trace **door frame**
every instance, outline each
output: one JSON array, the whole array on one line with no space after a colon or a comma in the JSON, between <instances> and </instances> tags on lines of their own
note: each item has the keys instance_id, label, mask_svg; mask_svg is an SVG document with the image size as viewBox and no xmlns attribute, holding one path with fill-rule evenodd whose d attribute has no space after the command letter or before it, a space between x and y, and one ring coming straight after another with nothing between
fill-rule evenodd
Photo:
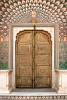
<instances>
[{"instance_id":1,"label":"door frame","mask_svg":"<svg viewBox=\"0 0 67 100\"><path fill-rule=\"evenodd\" d=\"M52 88L55 88L55 77L56 79L55 74L55 69L59 68L59 25L58 24L54 24L48 23L50 24L35 23L36 24L30 23L22 23L24 24L18 23L20 24L16 23L15 24L11 24L9 28L9 50L8 57L9 55L8 59L8 63L9 69L13 69L12 80L12 86L14 90L16 88L15 83L15 63L14 58L15 60L15 54L14 56L15 52L14 49L15 51L15 46L16 34L18 33L17 30L18 29L20 29L20 32L23 28L23 30L28 29L33 29L34 24L35 25L37 29L37 26L39 30L40 28L46 31L45 28L53 28L54 30L54 34L53 32L54 36L53 34L54 43L53 45L53 39L52 42L53 46L52 44L52 47L54 51L51 51L55 54L53 55L52 53ZM52 35L51 32L50 34Z\"/></svg>"}]
</instances>

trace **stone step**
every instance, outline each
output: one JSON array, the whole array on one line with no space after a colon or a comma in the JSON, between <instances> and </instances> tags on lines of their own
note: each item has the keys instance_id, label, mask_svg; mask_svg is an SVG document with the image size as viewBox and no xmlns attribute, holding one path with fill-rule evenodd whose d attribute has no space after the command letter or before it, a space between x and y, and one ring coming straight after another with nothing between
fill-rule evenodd
<instances>
[{"instance_id":1,"label":"stone step","mask_svg":"<svg viewBox=\"0 0 67 100\"><path fill-rule=\"evenodd\" d=\"M41 89L23 89L19 88L18 90L17 88L10 93L3 93L5 94L1 93L0 94L0 100L67 100L67 94L58 94L55 90L50 88L47 88L43 89L45 88Z\"/></svg>"}]
</instances>

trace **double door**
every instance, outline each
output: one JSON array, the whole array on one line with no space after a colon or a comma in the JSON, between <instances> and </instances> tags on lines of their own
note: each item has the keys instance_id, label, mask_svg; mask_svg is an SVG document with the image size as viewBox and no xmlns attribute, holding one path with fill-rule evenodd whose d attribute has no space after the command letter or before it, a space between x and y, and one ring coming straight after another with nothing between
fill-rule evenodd
<instances>
[{"instance_id":1,"label":"double door","mask_svg":"<svg viewBox=\"0 0 67 100\"><path fill-rule=\"evenodd\" d=\"M22 31L17 34L16 41L16 87L18 88L22 87L20 88L40 88L51 87L51 83L52 79L51 80L52 75L52 71L51 60L52 56L51 58L51 37L49 33L45 31L41 30L24 30L26 31Z\"/></svg>"}]
</instances>

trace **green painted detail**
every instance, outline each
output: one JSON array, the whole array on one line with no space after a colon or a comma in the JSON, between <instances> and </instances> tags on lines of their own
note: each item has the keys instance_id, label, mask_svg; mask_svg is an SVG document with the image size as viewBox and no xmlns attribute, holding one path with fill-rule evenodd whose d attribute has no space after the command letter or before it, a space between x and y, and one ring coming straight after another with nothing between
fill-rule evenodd
<instances>
[{"instance_id":1,"label":"green painted detail","mask_svg":"<svg viewBox=\"0 0 67 100\"><path fill-rule=\"evenodd\" d=\"M13 4L12 0L11 2L10 0L10 4Z\"/></svg>"},{"instance_id":2,"label":"green painted detail","mask_svg":"<svg viewBox=\"0 0 67 100\"><path fill-rule=\"evenodd\" d=\"M60 69L67 70L67 42L66 41L62 41L60 42L59 51L59 61L60 59L59 64L59 69L62 70Z\"/></svg>"},{"instance_id":3,"label":"green painted detail","mask_svg":"<svg viewBox=\"0 0 67 100\"><path fill-rule=\"evenodd\" d=\"M3 17L1 16L0 16L1 19Z\"/></svg>"},{"instance_id":4,"label":"green painted detail","mask_svg":"<svg viewBox=\"0 0 67 100\"><path fill-rule=\"evenodd\" d=\"M60 70L64 69L67 70L67 62L66 60L63 64L63 62L59 62L59 68Z\"/></svg>"},{"instance_id":5,"label":"green painted detail","mask_svg":"<svg viewBox=\"0 0 67 100\"><path fill-rule=\"evenodd\" d=\"M18 0L13 0L13 2L16 2Z\"/></svg>"},{"instance_id":6,"label":"green painted detail","mask_svg":"<svg viewBox=\"0 0 67 100\"><path fill-rule=\"evenodd\" d=\"M60 44L59 47L59 69L63 69L67 70L67 41L62 41L58 44Z\"/></svg>"},{"instance_id":7,"label":"green painted detail","mask_svg":"<svg viewBox=\"0 0 67 100\"><path fill-rule=\"evenodd\" d=\"M64 3L66 1L64 0L60 0L60 3Z\"/></svg>"},{"instance_id":8,"label":"green painted detail","mask_svg":"<svg viewBox=\"0 0 67 100\"><path fill-rule=\"evenodd\" d=\"M51 0L51 3L54 3L54 0Z\"/></svg>"},{"instance_id":9,"label":"green painted detail","mask_svg":"<svg viewBox=\"0 0 67 100\"><path fill-rule=\"evenodd\" d=\"M57 6L57 3L53 4L56 6Z\"/></svg>"},{"instance_id":10,"label":"green painted detail","mask_svg":"<svg viewBox=\"0 0 67 100\"><path fill-rule=\"evenodd\" d=\"M54 10L55 10L55 8L51 8Z\"/></svg>"},{"instance_id":11,"label":"green painted detail","mask_svg":"<svg viewBox=\"0 0 67 100\"><path fill-rule=\"evenodd\" d=\"M5 63L0 62L0 70L3 70L8 69L8 63L7 62Z\"/></svg>"},{"instance_id":12,"label":"green painted detail","mask_svg":"<svg viewBox=\"0 0 67 100\"><path fill-rule=\"evenodd\" d=\"M64 7L67 7L67 2L65 5L64 3Z\"/></svg>"},{"instance_id":13,"label":"green painted detail","mask_svg":"<svg viewBox=\"0 0 67 100\"><path fill-rule=\"evenodd\" d=\"M8 2L8 0L4 0L4 2Z\"/></svg>"},{"instance_id":14,"label":"green painted detail","mask_svg":"<svg viewBox=\"0 0 67 100\"><path fill-rule=\"evenodd\" d=\"M60 8L59 4L58 7L59 8Z\"/></svg>"},{"instance_id":15,"label":"green painted detail","mask_svg":"<svg viewBox=\"0 0 67 100\"><path fill-rule=\"evenodd\" d=\"M16 7L19 5L15 4L15 8Z\"/></svg>"},{"instance_id":16,"label":"green painted detail","mask_svg":"<svg viewBox=\"0 0 67 100\"><path fill-rule=\"evenodd\" d=\"M7 7L9 7L8 3L6 6ZM8 12L5 13L8 14Z\"/></svg>"}]
</instances>

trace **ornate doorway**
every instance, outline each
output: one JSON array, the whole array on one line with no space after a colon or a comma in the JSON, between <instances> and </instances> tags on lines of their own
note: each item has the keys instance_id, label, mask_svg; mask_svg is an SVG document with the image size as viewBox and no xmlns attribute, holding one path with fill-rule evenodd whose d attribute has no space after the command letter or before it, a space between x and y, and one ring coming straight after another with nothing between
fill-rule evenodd
<instances>
[{"instance_id":1,"label":"ornate doorway","mask_svg":"<svg viewBox=\"0 0 67 100\"><path fill-rule=\"evenodd\" d=\"M17 34L16 41L16 87L21 88L19 87L26 88L40 88L51 87L52 81L52 65L51 61L52 63L51 58L52 60L51 53L52 55L51 51L52 47L51 42L51 37L49 33L45 31L41 30L24 30L26 31L22 31Z\"/></svg>"}]
</instances>

